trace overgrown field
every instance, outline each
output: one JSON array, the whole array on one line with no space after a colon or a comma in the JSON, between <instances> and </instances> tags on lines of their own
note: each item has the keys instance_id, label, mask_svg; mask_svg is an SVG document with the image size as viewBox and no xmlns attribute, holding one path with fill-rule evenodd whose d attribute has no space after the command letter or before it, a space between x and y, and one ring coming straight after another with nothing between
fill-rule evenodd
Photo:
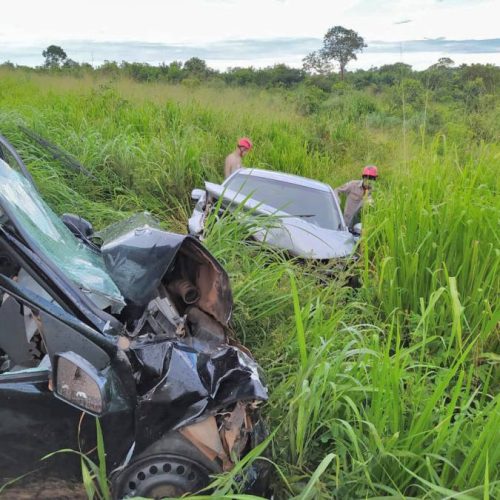
<instances>
[{"instance_id":1,"label":"overgrown field","mask_svg":"<svg viewBox=\"0 0 500 500\"><path fill-rule=\"evenodd\" d=\"M480 97L471 112L470 102L437 102L430 91L412 105L410 89L396 86L375 94L341 85L317 102L311 89L279 90L238 89L221 86L192 87L36 75L4 70L0 74L0 131L19 148L47 201L56 211L81 213L99 227L142 209L157 215L168 229L184 232L191 208L190 191L205 180L221 180L223 161L238 136L249 135L256 145L245 164L301 174L337 185L359 176L363 164L378 164L381 175L373 205L363 215L364 234L358 268L364 286L355 290L342 286L342 280L323 285L306 269L246 241L241 228L230 223L214 225L206 244L231 274L235 303L233 322L236 334L252 350L267 375L271 396L265 412L270 429L275 432L268 455L275 465L275 496L282 498L500 498L500 397L499 222L500 117L497 94ZM98 182L68 170L35 147L17 128L23 124L74 154L97 178Z\"/></svg>"}]
</instances>

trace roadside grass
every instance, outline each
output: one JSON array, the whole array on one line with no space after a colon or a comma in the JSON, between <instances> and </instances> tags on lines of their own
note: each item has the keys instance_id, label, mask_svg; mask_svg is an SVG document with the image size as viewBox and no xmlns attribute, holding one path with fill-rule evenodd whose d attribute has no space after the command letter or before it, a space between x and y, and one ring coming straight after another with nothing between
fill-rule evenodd
<instances>
[{"instance_id":1,"label":"roadside grass","mask_svg":"<svg viewBox=\"0 0 500 500\"><path fill-rule=\"evenodd\" d=\"M380 317L380 310L362 301L367 290L351 290L335 282L321 286L301 268L280 259L261 265L270 255L242 240L230 223L225 223L226 239L217 237L216 252L226 256L226 264L234 283L238 328L266 371L271 385L270 402L266 410L270 421L280 424L273 442L273 458L279 466L294 494L298 494L328 451L334 454L334 459L315 487L315 498L367 498L379 496L434 498L476 498L499 490L498 474L492 463L499 463L500 457L496 446L500 421L500 401L494 363L474 363L473 356L483 339L479 331L459 344L452 332L458 330L464 318L455 315L447 332L430 326L433 315L462 308L450 285L435 292L430 303L421 315L416 311L408 325L400 313ZM278 489L287 498L287 486L278 481ZM488 489L483 489L485 474L489 476ZM222 240L227 252L219 247Z\"/></svg>"},{"instance_id":2,"label":"roadside grass","mask_svg":"<svg viewBox=\"0 0 500 500\"><path fill-rule=\"evenodd\" d=\"M500 150L497 143L473 142L461 111L447 110L448 129L432 135L422 132L422 113L413 115L403 147L400 115L389 110L383 96L364 99L354 92L325 103L319 115L300 116L287 93L135 84L126 80L104 82L48 77L21 78L7 72L0 80L0 130L19 148L47 201L59 212L78 212L100 227L144 208L158 216L167 229L184 232L191 209L190 191L207 180L221 180L223 157L231 150L237 135L250 135L257 145L246 163L318 178L335 185L358 176L361 165L373 162L382 168L374 205L364 212L360 265L363 287L352 290L339 279L325 283L309 268L283 258L282 254L248 240L249 227L230 219L211 225L205 244L223 264L231 277L235 302L233 321L234 334L252 350L267 376L271 398L264 411L270 428L276 431L269 446L275 469L276 498L461 498L498 498L500 494L500 388L499 235L499 182ZM71 152L97 177L97 181L69 171L30 143L16 127L20 122ZM220 479L221 498L239 498L231 478Z\"/></svg>"}]
</instances>

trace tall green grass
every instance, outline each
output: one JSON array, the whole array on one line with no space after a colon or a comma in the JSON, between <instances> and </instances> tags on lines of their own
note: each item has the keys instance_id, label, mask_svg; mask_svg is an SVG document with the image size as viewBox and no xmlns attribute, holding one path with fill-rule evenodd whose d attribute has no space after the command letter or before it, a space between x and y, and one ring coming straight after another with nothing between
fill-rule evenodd
<instances>
[{"instance_id":1,"label":"tall green grass","mask_svg":"<svg viewBox=\"0 0 500 500\"><path fill-rule=\"evenodd\" d=\"M377 289L377 296L386 315L403 313L405 320L411 320L411 313L423 313L432 301L432 296L442 290L443 294L433 302L432 310L426 314L427 329L455 339L454 347L461 351L468 340L474 340L477 335L481 344L493 349L499 346L497 325L500 318L498 309L500 252L499 223L500 208L498 197L500 182L496 169L500 151L496 144L482 145L459 157L453 148L445 156L436 154L437 143L416 155L406 170L399 172L392 182L389 190L381 194L376 210L367 215L369 230L365 243L367 261L375 265L378 271L367 277ZM447 349L450 355L454 350Z\"/></svg>"},{"instance_id":2,"label":"tall green grass","mask_svg":"<svg viewBox=\"0 0 500 500\"><path fill-rule=\"evenodd\" d=\"M287 92L178 87L33 76L5 71L0 80L0 129L18 146L47 200L58 212L71 211L83 214L99 227L138 210L147 209L158 215L168 229L184 231L191 208L189 193L206 179L221 180L223 160L239 135L250 135L256 145L246 164L287 171L321 179L334 185L358 176L363 163L378 163L381 173L374 206L365 211L359 268L364 287L353 291L340 280L324 284L310 269L284 259L280 254L248 240L250 228L230 217L210 226L205 243L229 271L235 300L233 327L237 336L253 350L270 384L270 400L264 411L270 427L276 431L270 446L277 498L495 498L500 496L499 293L499 144L474 142L464 112L430 105L409 115L404 149L400 113L386 98L345 91L324 102L317 113L306 118L297 112L295 96ZM71 152L97 176L97 182L66 170L25 139L16 127L21 122ZM426 116L441 115L446 126L435 135L430 135ZM232 477L228 478L229 489L220 483L225 496L235 498Z\"/></svg>"}]
</instances>

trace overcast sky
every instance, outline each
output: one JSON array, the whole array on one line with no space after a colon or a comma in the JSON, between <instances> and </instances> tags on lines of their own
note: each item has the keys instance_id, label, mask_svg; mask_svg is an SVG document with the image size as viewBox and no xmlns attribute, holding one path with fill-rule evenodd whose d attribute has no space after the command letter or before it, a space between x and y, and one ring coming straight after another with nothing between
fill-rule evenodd
<instances>
[{"instance_id":1,"label":"overcast sky","mask_svg":"<svg viewBox=\"0 0 500 500\"><path fill-rule=\"evenodd\" d=\"M301 60L307 53L320 47L322 37L329 27L340 25L356 30L368 42L368 47L349 68L368 67L402 60L418 68L424 68L446 55L458 63L485 62L500 64L500 0L176 0L30 0L9 0L1 5L0 44L0 62L8 60L19 64L38 65L44 62L40 52L50 43L61 45L72 59L100 64L105 60L143 61L155 64L197 56L207 60L210 66L221 69L231 66L264 66L280 62L300 66Z\"/></svg>"}]
</instances>

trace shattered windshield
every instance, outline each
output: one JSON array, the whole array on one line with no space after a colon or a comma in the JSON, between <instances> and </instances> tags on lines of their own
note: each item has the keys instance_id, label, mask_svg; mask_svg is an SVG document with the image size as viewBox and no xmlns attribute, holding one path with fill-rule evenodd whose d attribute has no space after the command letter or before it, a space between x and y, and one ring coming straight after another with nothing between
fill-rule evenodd
<instances>
[{"instance_id":1,"label":"shattered windshield","mask_svg":"<svg viewBox=\"0 0 500 500\"><path fill-rule=\"evenodd\" d=\"M332 197L331 193L305 186L252 175L236 174L224 185L234 191L250 197L254 200L272 207L293 216L300 216L306 221L325 229L336 230L340 228L340 218Z\"/></svg>"},{"instance_id":2,"label":"shattered windshield","mask_svg":"<svg viewBox=\"0 0 500 500\"><path fill-rule=\"evenodd\" d=\"M102 256L77 240L56 214L51 210L28 180L0 159L0 203L3 210L8 216L13 224L35 253L40 253L58 268L82 290L94 293L109 300L112 305L123 305L124 301L117 287L106 271Z\"/></svg>"}]
</instances>

